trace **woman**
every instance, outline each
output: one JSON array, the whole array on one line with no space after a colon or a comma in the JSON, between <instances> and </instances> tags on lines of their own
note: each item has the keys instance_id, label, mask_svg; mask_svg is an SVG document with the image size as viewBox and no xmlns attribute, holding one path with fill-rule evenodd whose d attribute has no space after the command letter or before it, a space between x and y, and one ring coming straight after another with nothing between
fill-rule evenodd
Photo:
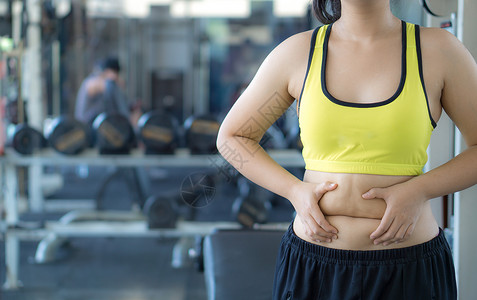
<instances>
[{"instance_id":1,"label":"woman","mask_svg":"<svg viewBox=\"0 0 477 300\"><path fill-rule=\"evenodd\" d=\"M455 275L449 247L431 212L429 199L459 191L477 183L477 69L474 59L455 37L443 30L432 28L423 28L403 22L391 14L389 0L332 0L333 13L326 12L327 0L313 0L313 9L325 26L292 36L273 50L263 63L252 82L229 112L221 127L217 143L219 150L233 147L241 157L240 161L229 160L240 172L254 182L288 199L297 211L296 218L283 238L277 262L273 299L456 299ZM306 171L302 182L275 162L258 144L265 131L295 100L299 99L298 112ZM464 135L468 149L447 163L422 175L422 169L427 160L426 150L433 129L443 108Z\"/></svg>"}]
</instances>

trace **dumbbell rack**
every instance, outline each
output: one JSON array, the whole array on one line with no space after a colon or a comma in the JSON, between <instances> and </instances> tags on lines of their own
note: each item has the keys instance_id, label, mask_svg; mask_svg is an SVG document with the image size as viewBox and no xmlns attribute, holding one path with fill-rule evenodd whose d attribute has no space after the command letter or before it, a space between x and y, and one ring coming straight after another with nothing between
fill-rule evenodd
<instances>
[{"instance_id":1,"label":"dumbbell rack","mask_svg":"<svg viewBox=\"0 0 477 300\"><path fill-rule=\"evenodd\" d=\"M134 150L128 155L99 155L98 150L88 150L77 156L65 156L58 154L51 149L47 149L30 156L23 156L7 149L4 156L0 158L0 181L4 183L3 199L5 220L0 220L0 226L5 238L5 253L6 281L3 289L18 289L21 285L19 278L19 262L20 240L40 240L52 236L61 238L76 237L185 237L204 236L219 228L240 228L239 224L231 222L179 222L175 229L148 229L145 218L138 213L130 212L103 212L91 211L83 212L73 211L68 213L58 221L48 223L41 229L22 227L19 221L17 167L27 167L30 173L29 192L29 207L40 212L43 206L43 198L40 180L43 166L75 166L79 165L129 167L191 167L212 168L212 162L219 158L219 155L191 155L187 149L179 149L172 155L145 155L138 149ZM304 167L304 162L300 152L296 150L272 150L268 153L281 165L287 167ZM259 226L263 228L282 229L289 224L270 224ZM67 220L81 219L82 222L71 222ZM102 221L103 217L109 221Z\"/></svg>"}]
</instances>

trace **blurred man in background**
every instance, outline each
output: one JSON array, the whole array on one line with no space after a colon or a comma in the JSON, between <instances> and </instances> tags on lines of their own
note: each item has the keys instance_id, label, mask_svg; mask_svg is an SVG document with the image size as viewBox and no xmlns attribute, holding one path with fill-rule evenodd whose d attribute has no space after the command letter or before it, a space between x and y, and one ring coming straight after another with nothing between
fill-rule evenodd
<instances>
[{"instance_id":1,"label":"blurred man in background","mask_svg":"<svg viewBox=\"0 0 477 300\"><path fill-rule=\"evenodd\" d=\"M135 126L137 122L136 114L141 112L140 107L136 107L132 113L129 107L129 102L126 96L121 89L123 85L119 76L121 69L119 61L116 57L108 57L102 61L99 65L82 83L78 92L76 101L75 114L76 119L87 124L92 125L97 116L104 112L111 114L120 114L126 117ZM127 181L131 183L137 197L136 202L141 204L149 192L149 181L147 176L142 168L130 168L124 167L115 169L110 176L123 176ZM87 177L89 173L89 167L84 165L78 167L77 171L79 176L83 178ZM107 185L109 180L105 180L103 184Z\"/></svg>"},{"instance_id":2,"label":"blurred man in background","mask_svg":"<svg viewBox=\"0 0 477 300\"><path fill-rule=\"evenodd\" d=\"M83 122L91 125L96 117L103 112L112 113L119 113L129 118L130 114L127 99L120 87L120 79L119 74L121 69L118 59L114 57L109 57L104 60L96 70L83 81L77 95L75 111L75 118Z\"/></svg>"}]
</instances>

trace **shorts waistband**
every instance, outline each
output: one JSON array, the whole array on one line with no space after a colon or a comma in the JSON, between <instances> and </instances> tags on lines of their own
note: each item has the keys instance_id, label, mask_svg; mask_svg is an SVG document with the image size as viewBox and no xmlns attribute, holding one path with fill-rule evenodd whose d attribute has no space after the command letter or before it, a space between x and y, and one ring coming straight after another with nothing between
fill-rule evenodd
<instances>
[{"instance_id":1,"label":"shorts waistband","mask_svg":"<svg viewBox=\"0 0 477 300\"><path fill-rule=\"evenodd\" d=\"M439 227L439 234L434 238L424 243L403 248L376 250L346 250L329 248L310 243L298 237L294 232L292 223L289 227L282 240L282 244L288 244L297 250L300 254L315 258L320 260L334 263L349 264L389 264L404 263L417 260L434 255L446 249L450 252L450 249L445 237L443 230Z\"/></svg>"}]
</instances>

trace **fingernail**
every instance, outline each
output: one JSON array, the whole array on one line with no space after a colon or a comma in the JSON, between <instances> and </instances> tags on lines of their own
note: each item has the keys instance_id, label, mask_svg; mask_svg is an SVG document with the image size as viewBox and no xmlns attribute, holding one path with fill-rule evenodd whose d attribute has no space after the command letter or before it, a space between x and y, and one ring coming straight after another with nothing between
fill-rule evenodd
<instances>
[{"instance_id":1,"label":"fingernail","mask_svg":"<svg viewBox=\"0 0 477 300\"><path fill-rule=\"evenodd\" d=\"M369 195L368 191L366 194L365 192L362 196L362 197L366 197L365 198L369 196Z\"/></svg>"},{"instance_id":2,"label":"fingernail","mask_svg":"<svg viewBox=\"0 0 477 300\"><path fill-rule=\"evenodd\" d=\"M331 243L332 241L333 240L329 239L328 238L327 243Z\"/></svg>"},{"instance_id":3,"label":"fingernail","mask_svg":"<svg viewBox=\"0 0 477 300\"><path fill-rule=\"evenodd\" d=\"M331 183L327 185L329 186L327 187L332 188L336 186L336 183Z\"/></svg>"},{"instance_id":4,"label":"fingernail","mask_svg":"<svg viewBox=\"0 0 477 300\"><path fill-rule=\"evenodd\" d=\"M332 238L336 240L338 238L335 234Z\"/></svg>"}]
</instances>

